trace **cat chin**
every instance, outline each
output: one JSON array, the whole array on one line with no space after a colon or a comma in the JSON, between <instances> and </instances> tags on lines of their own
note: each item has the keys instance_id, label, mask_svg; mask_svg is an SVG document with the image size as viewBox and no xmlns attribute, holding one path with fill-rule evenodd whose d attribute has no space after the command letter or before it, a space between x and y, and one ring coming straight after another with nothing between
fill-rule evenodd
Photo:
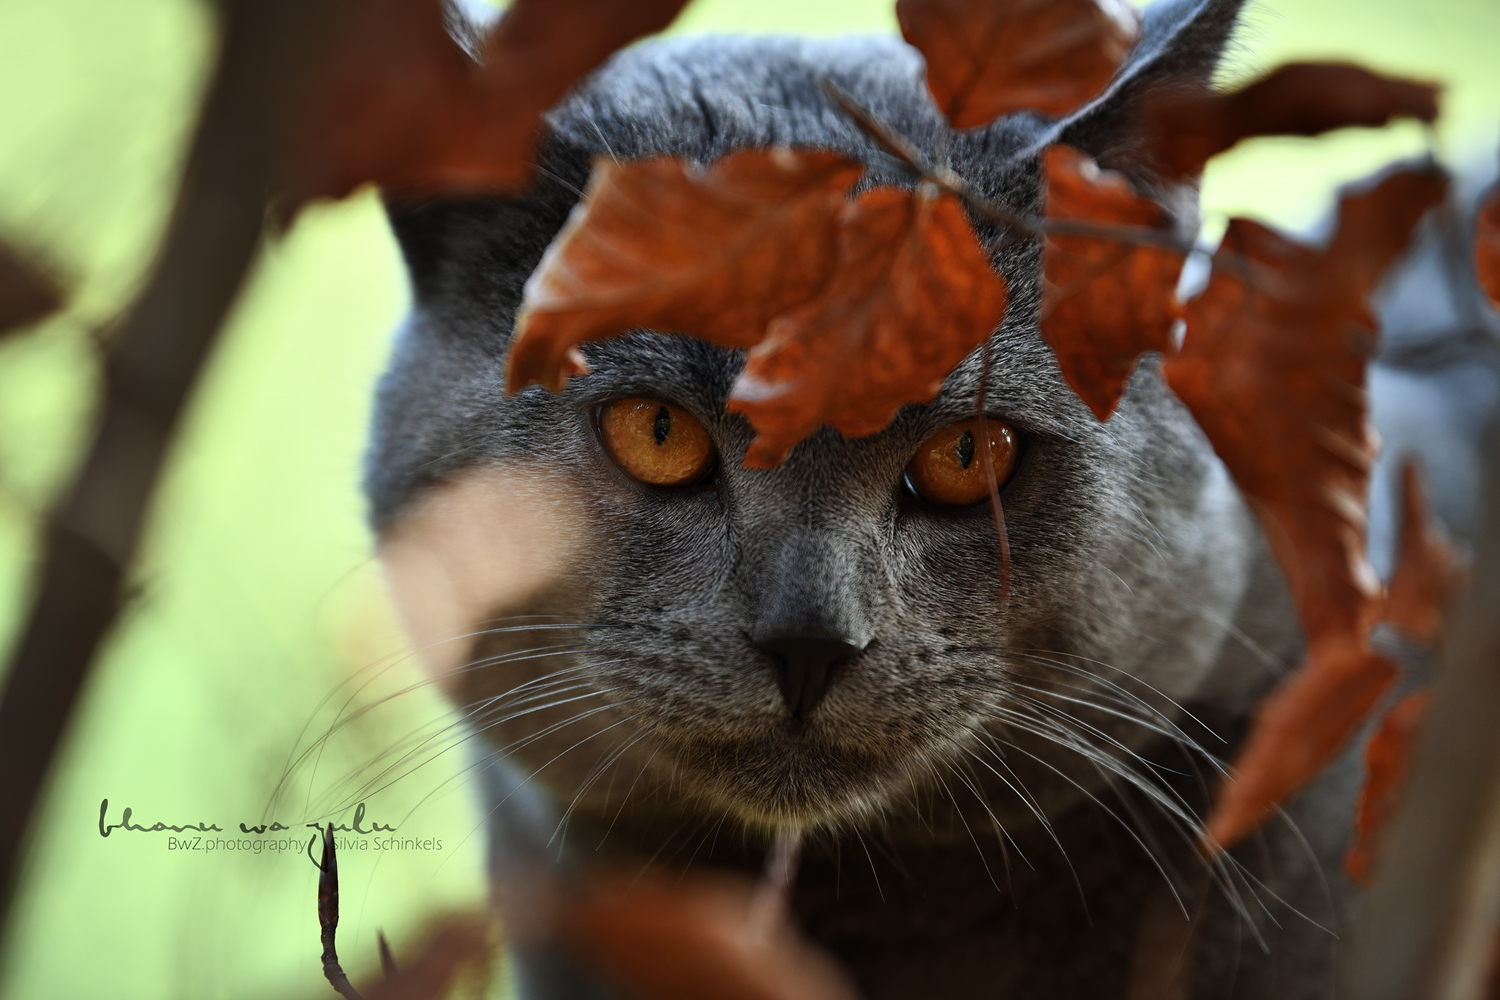
<instances>
[{"instance_id":1,"label":"cat chin","mask_svg":"<svg viewBox=\"0 0 1500 1000\"><path fill-rule=\"evenodd\" d=\"M672 746L675 776L689 788L711 814L727 812L752 829L812 831L868 826L888 814L896 803L914 792L910 775L926 770L909 752L893 753L817 739L801 734L727 739L693 735Z\"/></svg>"}]
</instances>

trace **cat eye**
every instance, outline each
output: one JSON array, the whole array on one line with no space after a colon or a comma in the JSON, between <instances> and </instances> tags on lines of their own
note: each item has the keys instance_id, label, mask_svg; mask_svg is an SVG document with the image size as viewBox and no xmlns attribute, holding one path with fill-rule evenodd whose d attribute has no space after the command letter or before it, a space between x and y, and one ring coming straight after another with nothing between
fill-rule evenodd
<instances>
[{"instance_id":1,"label":"cat eye","mask_svg":"<svg viewBox=\"0 0 1500 1000\"><path fill-rule=\"evenodd\" d=\"M981 435L978 420L970 420L943 428L921 444L905 470L906 485L916 496L930 504L956 507L976 504L988 497L989 489L979 445ZM988 431L990 453L997 487L1004 484L1015 466L1018 450L1018 436L1011 426L1000 420L989 418L985 421Z\"/></svg>"},{"instance_id":2,"label":"cat eye","mask_svg":"<svg viewBox=\"0 0 1500 1000\"><path fill-rule=\"evenodd\" d=\"M706 430L696 418L680 407L655 399L635 397L611 401L602 407L599 416L599 429L606 448L618 466L634 478L646 484L667 487L692 485L702 480L715 466L716 450Z\"/></svg>"}]
</instances>

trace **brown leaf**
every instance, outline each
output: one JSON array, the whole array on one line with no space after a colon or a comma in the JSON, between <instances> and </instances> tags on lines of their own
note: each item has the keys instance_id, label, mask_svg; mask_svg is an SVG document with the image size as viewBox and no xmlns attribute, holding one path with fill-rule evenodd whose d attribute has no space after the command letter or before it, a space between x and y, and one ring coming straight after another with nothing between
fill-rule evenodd
<instances>
[{"instance_id":1,"label":"brown leaf","mask_svg":"<svg viewBox=\"0 0 1500 1000\"><path fill-rule=\"evenodd\" d=\"M1222 847L1231 846L1271 817L1276 808L1321 771L1354 734L1399 673L1393 663L1337 633L1313 642L1296 670L1259 706L1250 736L1235 761L1233 779L1224 783L1207 825L1209 838Z\"/></svg>"},{"instance_id":2,"label":"brown leaf","mask_svg":"<svg viewBox=\"0 0 1500 1000\"><path fill-rule=\"evenodd\" d=\"M746 466L768 468L780 464L794 445L825 423L854 438L885 428L901 405L933 399L949 372L999 325L1006 309L1006 284L993 268L958 198L925 184L916 190L877 188L846 204L839 217L837 269L819 296L772 319L763 341L751 350L747 365L733 387L728 409L744 413L758 433L745 458Z\"/></svg>"},{"instance_id":3,"label":"brown leaf","mask_svg":"<svg viewBox=\"0 0 1500 1000\"><path fill-rule=\"evenodd\" d=\"M1396 567L1389 585L1382 619L1416 639L1431 643L1441 636L1447 610L1456 589L1462 585L1467 568L1442 523L1428 515L1426 498L1415 466L1408 461L1402 468L1403 510L1400 545Z\"/></svg>"},{"instance_id":4,"label":"brown leaf","mask_svg":"<svg viewBox=\"0 0 1500 1000\"><path fill-rule=\"evenodd\" d=\"M1182 266L1182 255L1163 248L1089 236L1048 233L1045 244L1045 294L1040 331L1057 358L1066 381L1102 421L1110 418L1142 353L1153 350L1168 353L1173 349L1173 326L1182 313L1174 292ZM1059 144L1047 150L1043 163L1046 182L1046 216L1049 222L1067 220L1157 229L1164 236L1170 236L1170 220L1160 205L1136 194L1123 174L1101 170L1086 154Z\"/></svg>"},{"instance_id":5,"label":"brown leaf","mask_svg":"<svg viewBox=\"0 0 1500 1000\"><path fill-rule=\"evenodd\" d=\"M1376 865L1382 852L1389 826L1400 800L1413 754L1422 732L1430 701L1429 692L1419 692L1406 697L1388 713L1365 749L1366 778L1358 800L1354 841L1346 854L1345 869L1351 880L1367 885L1373 880Z\"/></svg>"},{"instance_id":6,"label":"brown leaf","mask_svg":"<svg viewBox=\"0 0 1500 1000\"><path fill-rule=\"evenodd\" d=\"M1160 91L1148 98L1143 111L1145 143L1165 179L1176 180L1199 174L1208 159L1248 137L1272 135L1315 135L1346 126L1382 126L1397 117L1412 117L1430 123L1438 116L1436 86L1379 76L1355 65L1306 63L1284 65L1264 78L1236 92L1221 94Z\"/></svg>"},{"instance_id":7,"label":"brown leaf","mask_svg":"<svg viewBox=\"0 0 1500 1000\"><path fill-rule=\"evenodd\" d=\"M312 83L306 109L294 130L286 186L294 201L321 196L340 197L367 181L397 192L477 195L515 192L530 180L532 150L541 128L541 116L577 82L619 48L670 23L687 0L640 0L628 4L599 0L514 0L484 44L481 64L470 57L445 31L442 0L365 0L352 20L333 29L333 41Z\"/></svg>"},{"instance_id":8,"label":"brown leaf","mask_svg":"<svg viewBox=\"0 0 1500 1000\"><path fill-rule=\"evenodd\" d=\"M705 171L666 157L620 165L599 161L586 195L528 282L511 349L509 391L537 380L556 391L571 371L565 364L567 350L584 341L617 335L637 326L691 334L741 349L759 343L772 316L815 295L833 271L836 249L836 219L863 167L835 154L758 150L730 154Z\"/></svg>"},{"instance_id":9,"label":"brown leaf","mask_svg":"<svg viewBox=\"0 0 1500 1000\"><path fill-rule=\"evenodd\" d=\"M484 975L490 962L491 944L488 928L482 918L450 918L430 929L427 940L417 956L402 961L395 975L363 990L365 1000L436 1000L448 996L459 980L471 975Z\"/></svg>"},{"instance_id":10,"label":"brown leaf","mask_svg":"<svg viewBox=\"0 0 1500 1000\"><path fill-rule=\"evenodd\" d=\"M1479 282L1493 308L1500 310L1500 185L1495 186L1477 218L1475 255L1476 271Z\"/></svg>"},{"instance_id":11,"label":"brown leaf","mask_svg":"<svg viewBox=\"0 0 1500 1000\"><path fill-rule=\"evenodd\" d=\"M1232 219L1206 292L1186 306L1187 332L1181 352L1163 365L1168 382L1190 409L1253 507L1291 587L1310 646L1302 667L1261 708L1232 782L1226 783L1209 825L1212 835L1226 847L1245 834L1327 763L1352 733L1389 679L1387 665L1368 651L1367 636L1378 610L1379 584L1364 557L1365 499L1373 447L1367 429L1363 390L1365 365L1377 332L1366 298L1405 246L1418 219L1445 196L1446 176L1435 167L1393 174L1372 190L1343 199L1337 234L1323 253L1298 246L1252 221Z\"/></svg>"},{"instance_id":12,"label":"brown leaf","mask_svg":"<svg viewBox=\"0 0 1500 1000\"><path fill-rule=\"evenodd\" d=\"M1125 0L897 0L897 15L904 38L925 55L929 90L954 128L980 127L1005 113L1030 108L1049 114L1064 114L1101 92L1136 39L1140 19Z\"/></svg>"},{"instance_id":13,"label":"brown leaf","mask_svg":"<svg viewBox=\"0 0 1500 1000\"><path fill-rule=\"evenodd\" d=\"M61 288L46 272L8 245L0 242L0 334L32 324L60 308L63 301Z\"/></svg>"},{"instance_id":14,"label":"brown leaf","mask_svg":"<svg viewBox=\"0 0 1500 1000\"><path fill-rule=\"evenodd\" d=\"M761 928L753 918L752 892L741 880L649 871L595 874L582 895L570 904L564 917L564 930L581 960L592 965L630 995L657 1000L700 1000L709 996L726 1000L853 1000L855 993L833 960L801 939L785 922Z\"/></svg>"}]
</instances>

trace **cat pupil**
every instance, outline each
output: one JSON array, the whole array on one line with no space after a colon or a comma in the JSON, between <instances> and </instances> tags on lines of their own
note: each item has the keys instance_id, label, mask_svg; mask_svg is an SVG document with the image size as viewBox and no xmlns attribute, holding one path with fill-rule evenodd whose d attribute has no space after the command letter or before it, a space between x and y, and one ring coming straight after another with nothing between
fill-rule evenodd
<instances>
[{"instance_id":1,"label":"cat pupil","mask_svg":"<svg viewBox=\"0 0 1500 1000\"><path fill-rule=\"evenodd\" d=\"M964 470L968 469L975 455L975 444L972 433L966 430L957 443L956 449L961 465Z\"/></svg>"},{"instance_id":2,"label":"cat pupil","mask_svg":"<svg viewBox=\"0 0 1500 1000\"><path fill-rule=\"evenodd\" d=\"M670 412L666 406L661 406L655 419L653 427L653 433L656 446L662 446L670 434L671 420Z\"/></svg>"}]
</instances>

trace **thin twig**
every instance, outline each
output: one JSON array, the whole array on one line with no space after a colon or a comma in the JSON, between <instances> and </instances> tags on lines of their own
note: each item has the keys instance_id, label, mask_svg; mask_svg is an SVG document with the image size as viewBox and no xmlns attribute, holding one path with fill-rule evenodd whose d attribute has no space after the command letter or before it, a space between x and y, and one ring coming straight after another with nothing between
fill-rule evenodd
<instances>
[{"instance_id":1,"label":"thin twig","mask_svg":"<svg viewBox=\"0 0 1500 1000\"><path fill-rule=\"evenodd\" d=\"M317 897L321 941L323 948L321 959L325 977L336 991L348 1000L363 1000L342 969L337 956L336 934L339 917L339 887L334 833L331 822L322 828L323 847ZM382 957L383 965L389 953L383 948Z\"/></svg>"},{"instance_id":2,"label":"thin twig","mask_svg":"<svg viewBox=\"0 0 1500 1000\"><path fill-rule=\"evenodd\" d=\"M990 440L986 410L986 396L992 361L992 339L987 336L983 345L980 382L976 400L976 414L980 439L979 451L987 486L990 505L997 532L1001 568L1001 589L998 606L1003 609L1008 603L1010 592L1011 562L1007 530L990 447Z\"/></svg>"},{"instance_id":3,"label":"thin twig","mask_svg":"<svg viewBox=\"0 0 1500 1000\"><path fill-rule=\"evenodd\" d=\"M920 180L926 180L961 199L974 212L994 224L1027 237L1068 236L1105 240L1136 246L1152 246L1187 258L1197 250L1195 243L1166 228L1114 224L1076 218L1050 218L1015 212L978 194L966 180L951 169L934 163L909 139L825 76L819 80L822 90L892 157L895 163ZM1282 298L1286 283L1270 267L1234 251L1222 249L1212 255L1212 267L1237 278L1250 287Z\"/></svg>"},{"instance_id":4,"label":"thin twig","mask_svg":"<svg viewBox=\"0 0 1500 1000\"><path fill-rule=\"evenodd\" d=\"M823 77L820 81L821 88L874 139L914 175L958 197L979 215L1001 226L1016 230L1027 236L1068 235L1111 240L1139 245L1155 246L1187 256L1195 246L1169 230L1143 226L1116 225L1081 219L1050 219L1015 212L978 194L966 180L948 167L937 165L927 158L914 143L832 81Z\"/></svg>"}]
</instances>

